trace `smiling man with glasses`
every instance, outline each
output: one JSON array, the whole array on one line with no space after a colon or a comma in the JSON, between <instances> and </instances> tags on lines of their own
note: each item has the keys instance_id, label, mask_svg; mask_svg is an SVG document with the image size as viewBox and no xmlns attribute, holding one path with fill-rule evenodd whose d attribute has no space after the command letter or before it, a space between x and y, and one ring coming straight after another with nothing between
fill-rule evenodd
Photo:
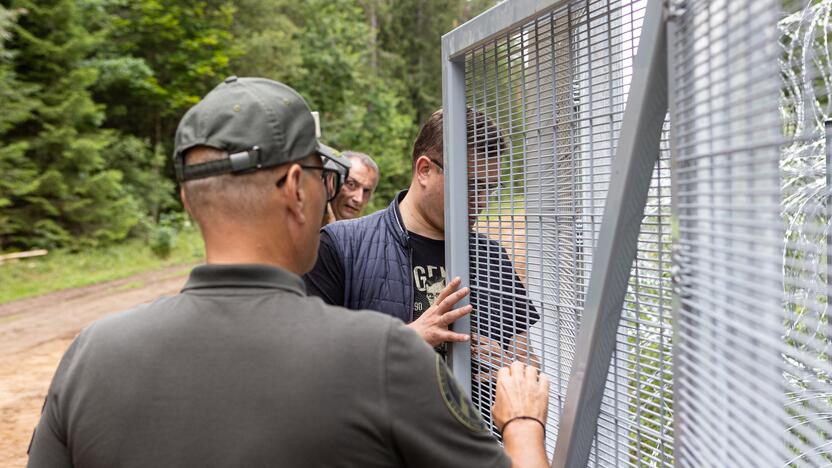
<instances>
[{"instance_id":1,"label":"smiling man with glasses","mask_svg":"<svg viewBox=\"0 0 832 468\"><path fill-rule=\"evenodd\" d=\"M336 197L331 201L329 212L324 221L324 225L335 221L351 219L360 217L373 195L378 184L380 175L378 166L369 155L354 151L343 151L342 156L351 162L350 173Z\"/></svg>"}]
</instances>

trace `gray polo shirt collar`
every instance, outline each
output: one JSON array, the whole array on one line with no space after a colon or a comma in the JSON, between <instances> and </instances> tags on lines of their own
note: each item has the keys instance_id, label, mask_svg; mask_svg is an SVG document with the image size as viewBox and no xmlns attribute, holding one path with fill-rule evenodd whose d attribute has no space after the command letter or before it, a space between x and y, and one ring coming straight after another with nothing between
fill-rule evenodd
<instances>
[{"instance_id":1,"label":"gray polo shirt collar","mask_svg":"<svg viewBox=\"0 0 832 468\"><path fill-rule=\"evenodd\" d=\"M188 280L181 292L220 288L253 288L285 290L306 296L305 285L300 277L283 269L271 266L259 264L208 264L195 267L191 272Z\"/></svg>"}]
</instances>

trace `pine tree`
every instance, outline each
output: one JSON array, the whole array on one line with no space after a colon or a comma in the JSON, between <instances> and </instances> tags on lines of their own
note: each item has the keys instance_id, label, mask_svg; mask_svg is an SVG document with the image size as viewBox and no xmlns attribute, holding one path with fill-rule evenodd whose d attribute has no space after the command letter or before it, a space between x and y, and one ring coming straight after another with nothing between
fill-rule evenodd
<instances>
[{"instance_id":1,"label":"pine tree","mask_svg":"<svg viewBox=\"0 0 832 468\"><path fill-rule=\"evenodd\" d=\"M375 33L365 7L352 0L309 0L298 5L289 13L298 30L294 40L300 45L304 80L291 84L309 101L313 109L321 112L323 140L343 150L361 151L371 155L379 165L382 176L369 210L385 207L395 193L408 183L410 172L409 148L415 131L412 124L412 109L405 96L405 81L388 73L404 59L392 54L387 54L374 47Z\"/></svg>"},{"instance_id":2,"label":"pine tree","mask_svg":"<svg viewBox=\"0 0 832 468\"><path fill-rule=\"evenodd\" d=\"M235 45L232 35L232 19L236 10L231 0L81 0L85 5L85 24L91 24L95 33L105 39L91 63L99 70L99 77L93 88L94 99L107 105L104 127L120 130L124 136L114 148L114 154L122 154L114 162L125 176L125 187L140 204L146 226L158 220L161 212L181 210L176 193L171 158L175 128L185 111L231 73L230 61L240 54L241 45Z\"/></svg>"},{"instance_id":3,"label":"pine tree","mask_svg":"<svg viewBox=\"0 0 832 468\"><path fill-rule=\"evenodd\" d=\"M297 39L301 32L289 15L294 7L294 0L235 0L235 12L232 29L237 50L237 55L231 59L231 71L238 76L254 76L267 78L294 85L307 78L302 59L301 44Z\"/></svg>"},{"instance_id":4,"label":"pine tree","mask_svg":"<svg viewBox=\"0 0 832 468\"><path fill-rule=\"evenodd\" d=\"M28 146L24 141L6 145L4 138L7 132L17 124L29 117L32 107L28 98L33 90L31 86L25 86L17 80L11 68L12 53L5 47L19 12L0 7L0 102L3 102L3 111L0 115L0 173L4 175L0 179L0 241L6 236L13 233L9 208L15 200L27 194L31 189L31 182L36 172L23 156ZM4 246L0 242L0 252Z\"/></svg>"},{"instance_id":5,"label":"pine tree","mask_svg":"<svg viewBox=\"0 0 832 468\"><path fill-rule=\"evenodd\" d=\"M103 0L109 23L105 32L107 41L99 63L109 76L109 80L97 88L96 98L108 104L107 126L119 129L150 141L151 145L165 154L170 154L176 127L182 115L202 97L231 73L230 61L240 53L233 41L232 22L236 9L232 0Z\"/></svg>"},{"instance_id":6,"label":"pine tree","mask_svg":"<svg viewBox=\"0 0 832 468\"><path fill-rule=\"evenodd\" d=\"M398 0L390 13L379 22L379 37L380 47L387 52L404 58L393 74L406 82L405 95L414 109L414 124L421 125L441 104L441 37L463 22L477 15L496 2L492 0Z\"/></svg>"},{"instance_id":7,"label":"pine tree","mask_svg":"<svg viewBox=\"0 0 832 468\"><path fill-rule=\"evenodd\" d=\"M95 38L82 27L76 2L72 0L18 0L12 2L12 8L25 12L19 19L10 44L15 51L12 63L16 79L33 90L26 100L31 107L26 116L11 124L3 136L3 143L19 151L15 159L20 170L15 177L19 188L3 210L9 221L1 234L4 247L53 247L65 245L93 244L123 239L140 218L138 202L123 189L123 173L113 167L110 151L118 142L118 133L99 128L104 118L103 107L93 102L89 89L97 79L97 70L83 63L95 45Z\"/></svg>"}]
</instances>

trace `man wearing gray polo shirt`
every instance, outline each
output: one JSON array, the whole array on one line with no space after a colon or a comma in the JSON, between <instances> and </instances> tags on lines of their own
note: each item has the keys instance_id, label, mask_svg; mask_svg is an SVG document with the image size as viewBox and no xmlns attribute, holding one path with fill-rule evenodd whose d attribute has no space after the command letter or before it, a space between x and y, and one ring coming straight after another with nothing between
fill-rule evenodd
<instances>
[{"instance_id":1,"label":"man wearing gray polo shirt","mask_svg":"<svg viewBox=\"0 0 832 468\"><path fill-rule=\"evenodd\" d=\"M29 467L97 467L234 466L337 467L548 466L543 441L549 382L533 368L517 363L501 371L493 416L504 432L505 451L497 444L447 368L419 336L394 319L374 312L350 312L306 296L301 275L313 267L317 253L320 221L326 202L334 197L347 173L349 164L315 138L314 121L304 100L293 89L271 80L229 77L182 117L176 136L175 163L185 205L200 227L206 246L207 264L195 268L181 294L99 320L84 330L66 352L53 379L30 449ZM434 306L451 321L468 310L452 308L468 291L448 287ZM324 161L334 162L339 169L323 168Z\"/></svg>"}]
</instances>

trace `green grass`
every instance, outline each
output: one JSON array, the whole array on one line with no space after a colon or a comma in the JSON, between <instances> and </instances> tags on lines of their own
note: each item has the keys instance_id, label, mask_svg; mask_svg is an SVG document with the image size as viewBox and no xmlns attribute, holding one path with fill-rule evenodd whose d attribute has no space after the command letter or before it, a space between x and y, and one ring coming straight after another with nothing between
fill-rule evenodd
<instances>
[{"instance_id":1,"label":"green grass","mask_svg":"<svg viewBox=\"0 0 832 468\"><path fill-rule=\"evenodd\" d=\"M500 218L512 215L517 216L525 216L525 200L524 196L520 194L515 194L512 198L507 192L500 201L497 200L489 201L486 207L481 210L479 221L485 223L498 222Z\"/></svg>"},{"instance_id":2,"label":"green grass","mask_svg":"<svg viewBox=\"0 0 832 468\"><path fill-rule=\"evenodd\" d=\"M204 258L203 245L198 231L194 229L179 232L175 245L168 258L162 259L153 254L144 240L138 239L128 240L116 245L80 252L73 252L57 250L50 252L47 256L0 264L0 304L23 298L69 288L81 287L155 270L173 265L199 262ZM144 286L140 280L121 286L122 290ZM181 274L186 274L189 268L181 268Z\"/></svg>"}]
</instances>

